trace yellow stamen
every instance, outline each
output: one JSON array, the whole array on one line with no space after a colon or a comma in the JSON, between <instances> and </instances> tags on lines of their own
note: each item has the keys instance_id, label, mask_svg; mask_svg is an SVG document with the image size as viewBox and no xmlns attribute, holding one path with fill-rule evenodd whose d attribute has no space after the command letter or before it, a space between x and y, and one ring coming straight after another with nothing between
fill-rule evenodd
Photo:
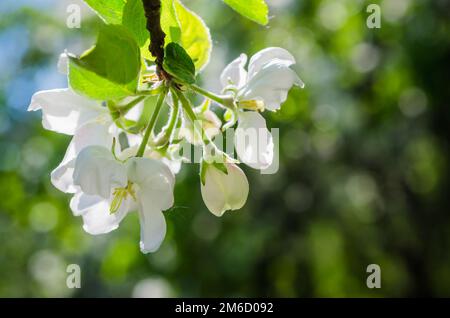
<instances>
[{"instance_id":1,"label":"yellow stamen","mask_svg":"<svg viewBox=\"0 0 450 318\"><path fill-rule=\"evenodd\" d=\"M110 213L112 214L118 211L122 204L124 200L126 200L129 194L136 202L136 194L134 189L133 188L133 184L129 181L127 187L123 188L118 188L114 189L113 194L113 198L111 202L110 209Z\"/></svg>"},{"instance_id":2,"label":"yellow stamen","mask_svg":"<svg viewBox=\"0 0 450 318\"><path fill-rule=\"evenodd\" d=\"M153 74L149 74L143 75L143 81L144 83L148 83L150 82L155 83L159 81L159 78L157 74L155 73L151 73Z\"/></svg>"},{"instance_id":3,"label":"yellow stamen","mask_svg":"<svg viewBox=\"0 0 450 318\"><path fill-rule=\"evenodd\" d=\"M260 100L245 100L239 102L239 107L240 107L247 110L258 111L264 111L265 107L264 102Z\"/></svg>"}]
</instances>

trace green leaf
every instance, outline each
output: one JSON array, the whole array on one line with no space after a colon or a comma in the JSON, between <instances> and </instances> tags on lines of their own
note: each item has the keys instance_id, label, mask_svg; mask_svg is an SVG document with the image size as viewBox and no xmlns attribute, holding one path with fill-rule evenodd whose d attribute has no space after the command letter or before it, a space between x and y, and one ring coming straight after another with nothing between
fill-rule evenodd
<instances>
[{"instance_id":1,"label":"green leaf","mask_svg":"<svg viewBox=\"0 0 450 318\"><path fill-rule=\"evenodd\" d=\"M69 62L69 84L72 89L78 93L97 100L113 100L122 98L134 94L134 90L130 89L126 86L113 83L99 76L95 73L86 69L79 65L78 60L71 58Z\"/></svg>"},{"instance_id":2,"label":"green leaf","mask_svg":"<svg viewBox=\"0 0 450 318\"><path fill-rule=\"evenodd\" d=\"M114 121L117 127L118 127L129 133L136 134L137 134L142 131L143 128L138 122L124 118L125 117L120 117Z\"/></svg>"},{"instance_id":3,"label":"green leaf","mask_svg":"<svg viewBox=\"0 0 450 318\"><path fill-rule=\"evenodd\" d=\"M75 58L70 58L69 69L69 83L72 88L79 93L95 99L108 100L121 98L134 94L137 88L141 62L139 48L132 36L123 26L104 25L100 30L96 45L82 55L79 59Z\"/></svg>"},{"instance_id":4,"label":"green leaf","mask_svg":"<svg viewBox=\"0 0 450 318\"><path fill-rule=\"evenodd\" d=\"M223 0L226 4L239 13L245 17L253 21L262 25L266 25L268 22L268 16L269 10L267 5L264 0Z\"/></svg>"},{"instance_id":5,"label":"green leaf","mask_svg":"<svg viewBox=\"0 0 450 318\"><path fill-rule=\"evenodd\" d=\"M78 93L97 100L110 100L119 99L134 93L126 87L109 81L86 69L79 65L76 59L71 58L69 64L69 84L72 89Z\"/></svg>"},{"instance_id":6,"label":"green leaf","mask_svg":"<svg viewBox=\"0 0 450 318\"><path fill-rule=\"evenodd\" d=\"M122 14L126 1L127 0L84 0L97 14L101 18L108 24L121 24L122 20Z\"/></svg>"},{"instance_id":7,"label":"green leaf","mask_svg":"<svg viewBox=\"0 0 450 318\"><path fill-rule=\"evenodd\" d=\"M162 0L161 5L161 26L166 35L165 44L167 45L172 42L180 43L181 35L181 31L179 23L176 14L174 6L174 0Z\"/></svg>"},{"instance_id":8,"label":"green leaf","mask_svg":"<svg viewBox=\"0 0 450 318\"><path fill-rule=\"evenodd\" d=\"M142 0L128 0L126 4L123 9L122 25L127 28L134 37L139 47L143 47L147 44L148 48L149 38L149 33L146 27L146 23L147 23L144 11L143 4Z\"/></svg>"},{"instance_id":9,"label":"green leaf","mask_svg":"<svg viewBox=\"0 0 450 318\"><path fill-rule=\"evenodd\" d=\"M210 33L208 28L201 17L185 7L179 0L174 0L174 7L181 31L181 38L179 43L184 47L194 62L197 70L200 71L208 64L212 47L212 43Z\"/></svg>"},{"instance_id":10,"label":"green leaf","mask_svg":"<svg viewBox=\"0 0 450 318\"><path fill-rule=\"evenodd\" d=\"M194 63L189 55L185 50L185 49L178 44L172 42L167 45L165 49L165 56L163 66L165 71L171 75L178 79L182 82L187 84L191 84L195 83L195 67Z\"/></svg>"}]
</instances>

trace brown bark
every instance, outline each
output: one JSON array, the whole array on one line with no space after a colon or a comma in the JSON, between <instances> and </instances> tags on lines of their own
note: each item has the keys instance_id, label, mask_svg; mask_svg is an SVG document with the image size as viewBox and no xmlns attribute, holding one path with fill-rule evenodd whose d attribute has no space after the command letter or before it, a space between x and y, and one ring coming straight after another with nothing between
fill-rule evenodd
<instances>
[{"instance_id":1,"label":"brown bark","mask_svg":"<svg viewBox=\"0 0 450 318\"><path fill-rule=\"evenodd\" d=\"M161 80L169 78L168 74L164 71L163 67L164 55L164 49L165 39L166 35L162 29L161 24L161 0L142 0L147 21L147 28L150 34L151 44L150 42L149 50L152 55L155 59L155 61L157 68L157 73L160 79Z\"/></svg>"}]
</instances>

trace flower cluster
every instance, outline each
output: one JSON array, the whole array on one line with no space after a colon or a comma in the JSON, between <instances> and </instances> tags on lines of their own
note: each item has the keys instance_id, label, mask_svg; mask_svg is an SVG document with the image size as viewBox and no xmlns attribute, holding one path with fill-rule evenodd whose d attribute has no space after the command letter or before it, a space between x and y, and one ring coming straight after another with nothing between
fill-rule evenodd
<instances>
[{"instance_id":1,"label":"flower cluster","mask_svg":"<svg viewBox=\"0 0 450 318\"><path fill-rule=\"evenodd\" d=\"M30 111L42 110L42 124L45 129L72 136L63 160L51 174L51 180L54 186L63 192L73 194L70 207L75 216L82 216L84 230L93 235L105 234L116 229L127 214L138 210L141 228L141 250L145 253L157 251L165 236L167 226L163 212L173 207L175 178L186 158L175 154L182 143L192 144L201 149L203 154L200 165L200 183L201 193L206 206L215 216L221 216L227 211L240 209L245 205L249 191L249 184L245 174L237 164L241 162L255 169L266 169L271 165L273 158L273 142L272 137L261 114L264 110L277 111L286 99L289 90L295 85L303 88L303 84L291 67L296 62L290 53L280 48L266 48L252 57L246 70L247 56L243 54L227 66L221 76L223 91L220 95L209 92L193 84L187 84L172 78L161 78L152 66L141 72L142 83L147 89L141 90L134 96L116 101L97 101L78 94L70 88L36 92L29 107ZM235 146L238 160L232 158L217 147L213 140L214 136L236 125ZM154 132L158 116L164 106L168 109L169 116L165 125L159 133ZM189 91L202 95L206 100L200 107L194 107L185 93ZM210 107L213 103L225 110L224 123ZM248 130L259 131L257 141L247 142ZM69 57L64 53L59 63L60 70L65 72ZM149 118L145 110L150 102L153 113Z\"/></svg>"}]
</instances>

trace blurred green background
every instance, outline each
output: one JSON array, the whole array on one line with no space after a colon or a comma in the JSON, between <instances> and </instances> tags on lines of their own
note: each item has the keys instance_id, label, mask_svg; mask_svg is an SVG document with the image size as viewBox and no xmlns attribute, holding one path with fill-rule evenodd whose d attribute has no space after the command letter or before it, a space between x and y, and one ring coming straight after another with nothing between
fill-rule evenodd
<instances>
[{"instance_id":1,"label":"blurred green background","mask_svg":"<svg viewBox=\"0 0 450 318\"><path fill-rule=\"evenodd\" d=\"M262 27L240 17L217 0L185 0L184 3L204 17L211 30L215 45L211 61L202 78L205 87L219 90L218 77L223 67L241 52L252 54L268 46L281 46L293 53L299 63L294 67L308 86L304 90L294 89L279 113L267 114L270 127L280 128L280 171L274 175L264 175L246 168L251 185L249 201L242 210L218 219L208 212L201 199L197 166L186 164L177 178L175 208L168 212L169 232L161 249L156 254L144 255L139 252L139 226L137 215L128 216L119 229L109 235L93 237L83 232L80 219L72 215L68 206L69 196L59 192L50 184L49 173L61 160L70 138L43 130L39 113L26 113L32 93L38 90L65 87L67 81L56 69L57 56L66 48L73 53L81 53L93 43L100 20L79 0L1 0L0 8L0 296L4 297L207 296L347 297L422 296L450 296L449 130L450 124L450 1L402 0L367 1L341 0L271 0L271 21L268 27ZM67 4L81 4L83 17L81 29L66 28ZM373 290L366 287L366 267L373 263L381 265L382 288ZM82 289L66 288L66 265L79 264L82 270ZM379 3L382 11L382 29L368 29L366 8L369 3Z\"/></svg>"}]
</instances>

